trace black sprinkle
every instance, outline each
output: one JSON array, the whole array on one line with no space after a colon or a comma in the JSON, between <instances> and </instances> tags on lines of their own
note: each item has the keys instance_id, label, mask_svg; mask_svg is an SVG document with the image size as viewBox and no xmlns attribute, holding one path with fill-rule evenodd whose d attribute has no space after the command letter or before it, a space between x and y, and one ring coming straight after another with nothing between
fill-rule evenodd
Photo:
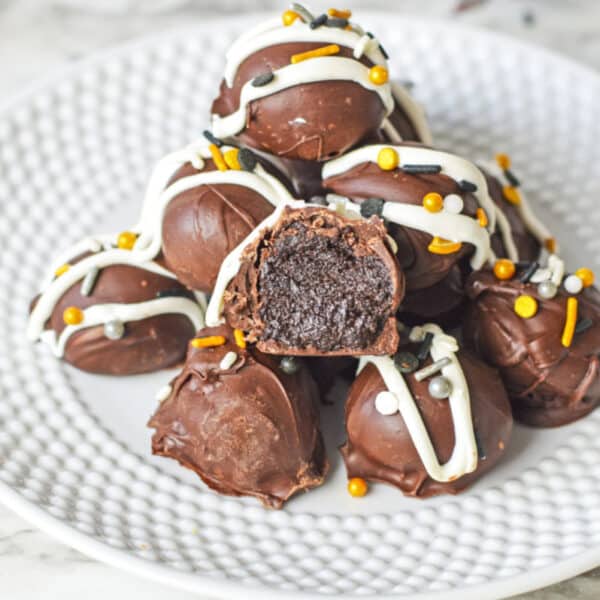
<instances>
[{"instance_id":1,"label":"black sprinkle","mask_svg":"<svg viewBox=\"0 0 600 600\"><path fill-rule=\"evenodd\" d=\"M536 23L536 16L534 12L530 10L528 10L523 13L522 17L523 23L527 26L531 27L535 25Z\"/></svg>"},{"instance_id":2,"label":"black sprinkle","mask_svg":"<svg viewBox=\"0 0 600 600\"><path fill-rule=\"evenodd\" d=\"M528 267L520 277L519 279L522 283L526 283L528 282L539 267L539 263L534 261Z\"/></svg>"},{"instance_id":3,"label":"black sprinkle","mask_svg":"<svg viewBox=\"0 0 600 600\"><path fill-rule=\"evenodd\" d=\"M252 87L261 87L268 84L273 80L275 76L273 72L269 71L259 75L255 77L252 81Z\"/></svg>"},{"instance_id":4,"label":"black sprinkle","mask_svg":"<svg viewBox=\"0 0 600 600\"><path fill-rule=\"evenodd\" d=\"M519 179L513 174L511 170L507 169L505 171L504 169L504 174L510 185L514 187L518 187L521 185Z\"/></svg>"},{"instance_id":5,"label":"black sprinkle","mask_svg":"<svg viewBox=\"0 0 600 600\"><path fill-rule=\"evenodd\" d=\"M434 336L429 331L425 336L418 351L417 356L420 360L425 360L429 354Z\"/></svg>"},{"instance_id":6,"label":"black sprinkle","mask_svg":"<svg viewBox=\"0 0 600 600\"><path fill-rule=\"evenodd\" d=\"M369 38L373 39L375 38L374 34L370 32L366 32L366 34Z\"/></svg>"},{"instance_id":7,"label":"black sprinkle","mask_svg":"<svg viewBox=\"0 0 600 600\"><path fill-rule=\"evenodd\" d=\"M156 293L156 298L177 297L184 297L189 298L191 293L187 290L182 288L171 288L169 289L162 290Z\"/></svg>"},{"instance_id":8,"label":"black sprinkle","mask_svg":"<svg viewBox=\"0 0 600 600\"><path fill-rule=\"evenodd\" d=\"M241 167L244 171L248 171L253 172L258 162L256 156L252 151L247 148L241 148L238 153L238 161Z\"/></svg>"},{"instance_id":9,"label":"black sprinkle","mask_svg":"<svg viewBox=\"0 0 600 600\"><path fill-rule=\"evenodd\" d=\"M436 174L441 173L442 169L441 165L437 165L433 164L429 165L418 165L408 164L401 167L402 171L409 174Z\"/></svg>"},{"instance_id":10,"label":"black sprinkle","mask_svg":"<svg viewBox=\"0 0 600 600\"><path fill-rule=\"evenodd\" d=\"M385 49L380 43L379 45L379 49L382 54L387 61L389 59L389 55Z\"/></svg>"},{"instance_id":11,"label":"black sprinkle","mask_svg":"<svg viewBox=\"0 0 600 600\"><path fill-rule=\"evenodd\" d=\"M349 22L348 19L342 18L328 18L326 25L328 27L344 29L348 26Z\"/></svg>"},{"instance_id":12,"label":"black sprinkle","mask_svg":"<svg viewBox=\"0 0 600 600\"><path fill-rule=\"evenodd\" d=\"M401 86L410 91L411 90L415 87L415 82L411 80L403 80L399 82Z\"/></svg>"},{"instance_id":13,"label":"black sprinkle","mask_svg":"<svg viewBox=\"0 0 600 600\"><path fill-rule=\"evenodd\" d=\"M217 147L221 147L223 144L223 142L212 134L209 130L204 130L203 133L204 137L211 143L217 146Z\"/></svg>"},{"instance_id":14,"label":"black sprinkle","mask_svg":"<svg viewBox=\"0 0 600 600\"><path fill-rule=\"evenodd\" d=\"M328 20L328 18L327 14L321 14L310 22L310 25L309 25L311 29L316 29L326 24Z\"/></svg>"},{"instance_id":15,"label":"black sprinkle","mask_svg":"<svg viewBox=\"0 0 600 600\"><path fill-rule=\"evenodd\" d=\"M419 361L417 357L412 353L408 352L400 352L395 355L394 360L396 366L401 373L411 373L417 370L419 366Z\"/></svg>"},{"instance_id":16,"label":"black sprinkle","mask_svg":"<svg viewBox=\"0 0 600 600\"><path fill-rule=\"evenodd\" d=\"M369 198L362 202L360 206L360 210L361 214L364 218L368 218L375 215L381 216L385 202L383 199L377 198Z\"/></svg>"},{"instance_id":17,"label":"black sprinkle","mask_svg":"<svg viewBox=\"0 0 600 600\"><path fill-rule=\"evenodd\" d=\"M588 330L589 329L593 326L593 321L589 318L586 317L579 320L578 321L575 328L575 334L583 333L583 332Z\"/></svg>"},{"instance_id":18,"label":"black sprinkle","mask_svg":"<svg viewBox=\"0 0 600 600\"><path fill-rule=\"evenodd\" d=\"M469 181L465 180L458 181L458 185L461 191L468 193L473 193L477 191L477 185Z\"/></svg>"},{"instance_id":19,"label":"black sprinkle","mask_svg":"<svg viewBox=\"0 0 600 600\"><path fill-rule=\"evenodd\" d=\"M483 460L487 458L486 452L481 440L478 432L477 429L474 429L474 435L476 443L478 454L479 459Z\"/></svg>"}]
</instances>

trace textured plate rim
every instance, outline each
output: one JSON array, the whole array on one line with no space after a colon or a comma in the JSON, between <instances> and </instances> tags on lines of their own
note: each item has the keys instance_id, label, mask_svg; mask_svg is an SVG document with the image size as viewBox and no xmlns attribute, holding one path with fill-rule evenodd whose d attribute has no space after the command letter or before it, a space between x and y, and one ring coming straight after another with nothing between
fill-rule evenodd
<instances>
[{"instance_id":1,"label":"textured plate rim","mask_svg":"<svg viewBox=\"0 0 600 600\"><path fill-rule=\"evenodd\" d=\"M314 600L315 594L300 591L272 590L262 586L249 586L222 579L216 579L196 574L183 573L110 546L83 533L55 517L35 503L26 499L8 484L0 481L0 503L48 535L95 559L138 576L178 589L219 598L259 598L269 600L284 598L303 600ZM451 590L418 593L412 597L418 600L494 600L539 589L578 575L600 565L600 545L568 559L512 577ZM177 37L205 31L206 27L220 24L229 25L232 18L236 18L238 22L253 22L272 15L272 12L250 12L238 17L210 17L202 24L168 29L164 32L147 35L119 45L95 52L84 58L62 67L55 68L47 75L38 79L0 103L0 119L22 100L50 87L63 79L110 58L124 55L138 48L142 48ZM421 18L393 15L418 29L430 26L465 33L526 50L531 56L549 59L587 78L600 82L600 76L595 70L551 49L519 40L508 35L445 20ZM361 11L366 20L391 16L381 11ZM366 600L407 597L394 594L361 595Z\"/></svg>"}]
</instances>

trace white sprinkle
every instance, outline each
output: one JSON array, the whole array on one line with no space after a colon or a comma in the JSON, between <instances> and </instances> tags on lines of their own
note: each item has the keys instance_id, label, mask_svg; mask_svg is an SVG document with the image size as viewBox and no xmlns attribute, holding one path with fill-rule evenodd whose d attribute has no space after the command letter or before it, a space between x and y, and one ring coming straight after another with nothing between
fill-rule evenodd
<instances>
[{"instance_id":1,"label":"white sprinkle","mask_svg":"<svg viewBox=\"0 0 600 600\"><path fill-rule=\"evenodd\" d=\"M464 204L463 200L459 195L455 194L449 194L444 198L444 202L443 206L446 211L455 214L460 214L464 208Z\"/></svg>"},{"instance_id":2,"label":"white sprinkle","mask_svg":"<svg viewBox=\"0 0 600 600\"><path fill-rule=\"evenodd\" d=\"M580 277L576 275L569 275L564 281L563 285L566 291L571 294L578 294L583 288L583 283Z\"/></svg>"},{"instance_id":3,"label":"white sprinkle","mask_svg":"<svg viewBox=\"0 0 600 600\"><path fill-rule=\"evenodd\" d=\"M378 394L375 400L375 407L378 412L383 415L391 415L396 413L399 409L399 402L397 396L393 393L389 391L383 391Z\"/></svg>"},{"instance_id":4,"label":"white sprinkle","mask_svg":"<svg viewBox=\"0 0 600 600\"><path fill-rule=\"evenodd\" d=\"M227 370L232 367L235 363L237 359L237 354L231 351L226 353L219 365L221 370Z\"/></svg>"},{"instance_id":5,"label":"white sprinkle","mask_svg":"<svg viewBox=\"0 0 600 600\"><path fill-rule=\"evenodd\" d=\"M167 384L160 388L157 393L156 392L155 398L158 402L162 402L167 399L170 395L172 391L172 389L171 385Z\"/></svg>"},{"instance_id":6,"label":"white sprinkle","mask_svg":"<svg viewBox=\"0 0 600 600\"><path fill-rule=\"evenodd\" d=\"M96 282L99 272L99 268L94 265L88 272L85 276L82 282L80 291L82 295L86 296L90 296L92 292Z\"/></svg>"}]
</instances>

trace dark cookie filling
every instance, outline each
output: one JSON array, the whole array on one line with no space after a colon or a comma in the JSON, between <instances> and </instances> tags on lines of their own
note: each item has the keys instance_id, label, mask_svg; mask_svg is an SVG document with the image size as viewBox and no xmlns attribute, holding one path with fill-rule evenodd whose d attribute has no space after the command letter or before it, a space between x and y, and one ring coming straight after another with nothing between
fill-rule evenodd
<instances>
[{"instance_id":1,"label":"dark cookie filling","mask_svg":"<svg viewBox=\"0 0 600 600\"><path fill-rule=\"evenodd\" d=\"M258 285L261 296L260 316L266 326L261 338L298 348L312 347L322 351L332 351L347 348L365 348L379 336L389 316L393 293L389 270L381 259L374 255L357 256L355 251L356 237L350 226L336 232L324 222L319 230L310 229L306 224L297 222L289 225L277 238L268 252L264 252L260 268Z\"/></svg>"}]
</instances>

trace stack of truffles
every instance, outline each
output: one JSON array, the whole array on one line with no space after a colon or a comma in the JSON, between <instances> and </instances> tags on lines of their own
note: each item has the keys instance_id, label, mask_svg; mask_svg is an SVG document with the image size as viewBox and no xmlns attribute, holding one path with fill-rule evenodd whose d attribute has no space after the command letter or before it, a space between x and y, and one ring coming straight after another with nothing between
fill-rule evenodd
<instances>
[{"instance_id":1,"label":"stack of truffles","mask_svg":"<svg viewBox=\"0 0 600 600\"><path fill-rule=\"evenodd\" d=\"M184 365L179 375L157 395L160 405L151 420L153 453L172 458L196 472L208 486L224 494L254 496L267 507L278 508L296 492L322 485L329 466L319 425L319 404L337 378L350 382L345 407L346 442L341 449L353 497L366 494L369 480L391 484L407 495L420 497L460 492L497 463L509 444L513 418L540 428L558 426L586 415L599 402L600 301L590 269L567 272L548 229L534 216L506 154L480 166L450 152L435 149L424 113L404 87L389 80L388 55L376 37L351 21L350 11L333 9L320 16L295 3L281 15L245 33L229 49L219 93L212 106L212 126L197 141L159 161L150 179L139 223L124 232L85 239L57 257L30 308L29 337L46 342L55 354L80 369L100 374L125 375Z\"/></svg>"}]
</instances>

